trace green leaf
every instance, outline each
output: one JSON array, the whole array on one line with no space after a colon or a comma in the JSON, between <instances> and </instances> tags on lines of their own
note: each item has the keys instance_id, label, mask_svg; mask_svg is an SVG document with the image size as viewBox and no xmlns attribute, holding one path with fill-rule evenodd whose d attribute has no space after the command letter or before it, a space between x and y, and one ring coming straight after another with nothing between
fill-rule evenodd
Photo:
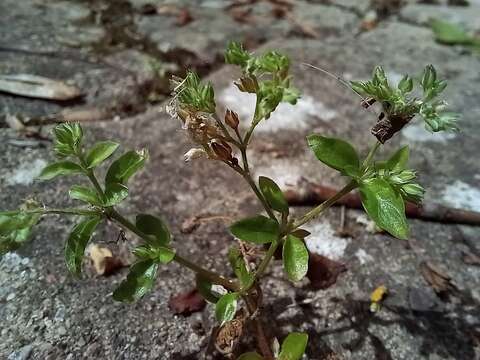
<instances>
[{"instance_id":1,"label":"green leaf","mask_svg":"<svg viewBox=\"0 0 480 360\"><path fill-rule=\"evenodd\" d=\"M360 185L360 191L363 205L370 218L381 228L397 238L406 239L409 233L407 220L405 214L405 206L404 201L399 193L398 194L387 181L381 178L373 178L363 181Z\"/></svg>"},{"instance_id":2,"label":"green leaf","mask_svg":"<svg viewBox=\"0 0 480 360\"><path fill-rule=\"evenodd\" d=\"M406 145L401 148L392 155L388 160L386 164L386 168L387 168L394 171L399 171L405 169L408 163L409 155L409 149L408 145Z\"/></svg>"},{"instance_id":3,"label":"green leaf","mask_svg":"<svg viewBox=\"0 0 480 360\"><path fill-rule=\"evenodd\" d=\"M94 145L87 155L86 160L87 168L92 168L98 165L107 159L116 151L119 146L119 144L115 142L109 141L103 141L105 142L100 142Z\"/></svg>"},{"instance_id":4,"label":"green leaf","mask_svg":"<svg viewBox=\"0 0 480 360\"><path fill-rule=\"evenodd\" d=\"M289 209L288 204L281 190L277 184L271 179L267 177L261 176L259 178L259 187L267 202L271 207L273 209L280 212L284 213L288 213Z\"/></svg>"},{"instance_id":5,"label":"green leaf","mask_svg":"<svg viewBox=\"0 0 480 360\"><path fill-rule=\"evenodd\" d=\"M192 110L193 111L198 111L210 113L214 113L216 107L213 87L211 83L203 84L201 83L200 78L195 72L188 71L185 78L176 88L177 98L181 106Z\"/></svg>"},{"instance_id":6,"label":"green leaf","mask_svg":"<svg viewBox=\"0 0 480 360\"><path fill-rule=\"evenodd\" d=\"M251 285L254 279L253 274L248 271L246 266L245 261L242 255L237 247L232 247L229 251L228 255L229 261L235 274L240 281L243 287L247 287Z\"/></svg>"},{"instance_id":7,"label":"green leaf","mask_svg":"<svg viewBox=\"0 0 480 360\"><path fill-rule=\"evenodd\" d=\"M164 246L160 246L154 247L148 244L142 245L135 248L133 252L137 257L145 259L150 259L156 262L160 262L166 264L170 262L174 259L175 255L175 250L169 247Z\"/></svg>"},{"instance_id":8,"label":"green leaf","mask_svg":"<svg viewBox=\"0 0 480 360\"><path fill-rule=\"evenodd\" d=\"M250 60L251 56L248 52L244 50L242 44L238 42L230 41L227 46L224 57L227 64L231 64L238 65L242 67L246 67L248 60Z\"/></svg>"},{"instance_id":9,"label":"green leaf","mask_svg":"<svg viewBox=\"0 0 480 360\"><path fill-rule=\"evenodd\" d=\"M257 244L265 244L277 240L279 233L279 226L276 221L261 215L259 215L254 217L241 220L230 226L230 230L233 235L239 239Z\"/></svg>"},{"instance_id":10,"label":"green leaf","mask_svg":"<svg viewBox=\"0 0 480 360\"><path fill-rule=\"evenodd\" d=\"M265 359L256 352L249 352L247 353L242 354L236 359L239 360L261 360Z\"/></svg>"},{"instance_id":11,"label":"green leaf","mask_svg":"<svg viewBox=\"0 0 480 360\"><path fill-rule=\"evenodd\" d=\"M424 92L426 92L431 88L433 87L437 79L437 74L435 69L433 65L430 64L425 67L423 75L421 82L421 84L424 90Z\"/></svg>"},{"instance_id":12,"label":"green leaf","mask_svg":"<svg viewBox=\"0 0 480 360\"><path fill-rule=\"evenodd\" d=\"M169 247L161 246L154 249L157 251L157 258L161 263L166 264L170 262L175 258L175 254L176 254L175 250Z\"/></svg>"},{"instance_id":13,"label":"green leaf","mask_svg":"<svg viewBox=\"0 0 480 360\"><path fill-rule=\"evenodd\" d=\"M95 190L89 187L83 186L75 185L74 184L69 191L69 196L73 199L82 201L92 205L101 206L102 202Z\"/></svg>"},{"instance_id":14,"label":"green leaf","mask_svg":"<svg viewBox=\"0 0 480 360\"><path fill-rule=\"evenodd\" d=\"M81 173L84 171L81 166L73 162L69 161L61 161L46 166L41 172L38 178L42 180L49 180L54 178L58 176L63 176Z\"/></svg>"},{"instance_id":15,"label":"green leaf","mask_svg":"<svg viewBox=\"0 0 480 360\"><path fill-rule=\"evenodd\" d=\"M18 214L12 215L0 215L0 234L3 235L7 234L15 230L21 229L28 226L30 220L28 216L22 215L22 212L19 211Z\"/></svg>"},{"instance_id":16,"label":"green leaf","mask_svg":"<svg viewBox=\"0 0 480 360\"><path fill-rule=\"evenodd\" d=\"M303 241L296 237L289 234L283 244L283 250L282 254L284 267L288 277L292 281L298 281L302 279L306 274L308 270L308 262L309 256L308 251Z\"/></svg>"},{"instance_id":17,"label":"green leaf","mask_svg":"<svg viewBox=\"0 0 480 360\"><path fill-rule=\"evenodd\" d=\"M413 89L413 79L407 75L405 75L400 81L398 85L398 89L404 94L411 92Z\"/></svg>"},{"instance_id":18,"label":"green leaf","mask_svg":"<svg viewBox=\"0 0 480 360\"><path fill-rule=\"evenodd\" d=\"M221 296L220 294L212 290L212 288L213 284L209 281L197 274L196 277L196 287L198 291L202 296L204 299L212 303L217 303L217 302Z\"/></svg>"},{"instance_id":19,"label":"green leaf","mask_svg":"<svg viewBox=\"0 0 480 360\"><path fill-rule=\"evenodd\" d=\"M82 221L75 226L67 239L65 249L65 259L68 270L75 275L79 275L81 271L81 266L86 246L90 239L96 227L101 221L101 217L91 217Z\"/></svg>"},{"instance_id":20,"label":"green leaf","mask_svg":"<svg viewBox=\"0 0 480 360\"><path fill-rule=\"evenodd\" d=\"M118 183L107 183L106 186L104 200L104 205L108 207L117 205L128 197L128 189L125 185Z\"/></svg>"},{"instance_id":21,"label":"green leaf","mask_svg":"<svg viewBox=\"0 0 480 360\"><path fill-rule=\"evenodd\" d=\"M128 276L113 293L113 298L118 301L130 303L137 301L153 288L158 268L158 264L153 260L146 260L135 263L131 267Z\"/></svg>"},{"instance_id":22,"label":"green leaf","mask_svg":"<svg viewBox=\"0 0 480 360\"><path fill-rule=\"evenodd\" d=\"M156 241L151 245L156 246L161 246L168 245L171 240L171 236L170 232L168 228L162 220L154 216L147 214L140 214L136 216L136 225L139 230L148 235L153 235Z\"/></svg>"},{"instance_id":23,"label":"green leaf","mask_svg":"<svg viewBox=\"0 0 480 360\"><path fill-rule=\"evenodd\" d=\"M81 142L83 137L83 131L81 127L78 123L63 123L56 126L53 131L56 139L57 144L63 144L67 146L72 152L77 149Z\"/></svg>"},{"instance_id":24,"label":"green leaf","mask_svg":"<svg viewBox=\"0 0 480 360\"><path fill-rule=\"evenodd\" d=\"M438 42L450 45L460 44L461 45L470 45L475 44L475 39L470 35L462 28L458 25L441 20L437 19L433 19L430 24L433 31Z\"/></svg>"},{"instance_id":25,"label":"green leaf","mask_svg":"<svg viewBox=\"0 0 480 360\"><path fill-rule=\"evenodd\" d=\"M305 352L306 347L308 340L308 335L305 333L294 332L289 334L283 342L281 347L281 351L279 355L278 360L300 360Z\"/></svg>"},{"instance_id":26,"label":"green leaf","mask_svg":"<svg viewBox=\"0 0 480 360\"><path fill-rule=\"evenodd\" d=\"M222 296L217 302L215 308L215 314L216 318L222 325L227 322L233 320L236 312L238 295L237 293L229 293Z\"/></svg>"},{"instance_id":27,"label":"green leaf","mask_svg":"<svg viewBox=\"0 0 480 360\"><path fill-rule=\"evenodd\" d=\"M322 136L313 134L308 136L307 139L308 144L318 159L328 166L340 171L341 172L346 175L354 176L358 174L360 163L359 158L354 148L349 143L339 139L333 138L329 138Z\"/></svg>"},{"instance_id":28,"label":"green leaf","mask_svg":"<svg viewBox=\"0 0 480 360\"><path fill-rule=\"evenodd\" d=\"M124 154L119 158L113 162L107 172L105 180L106 183L115 183L126 184L130 177L131 177L139 170L143 167L148 157L148 154L146 150L142 150L140 151L130 151Z\"/></svg>"},{"instance_id":29,"label":"green leaf","mask_svg":"<svg viewBox=\"0 0 480 360\"><path fill-rule=\"evenodd\" d=\"M20 210L17 214L11 215L0 214L0 257L9 252L18 249L23 244L29 240L32 228L39 220L42 214L31 214L25 213Z\"/></svg>"}]
</instances>

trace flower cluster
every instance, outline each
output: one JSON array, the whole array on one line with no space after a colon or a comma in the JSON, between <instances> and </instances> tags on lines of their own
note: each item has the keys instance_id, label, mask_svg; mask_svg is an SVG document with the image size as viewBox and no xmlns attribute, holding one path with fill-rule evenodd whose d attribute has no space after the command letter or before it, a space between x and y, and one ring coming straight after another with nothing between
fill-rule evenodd
<instances>
[{"instance_id":1,"label":"flower cluster","mask_svg":"<svg viewBox=\"0 0 480 360\"><path fill-rule=\"evenodd\" d=\"M352 89L361 95L368 97L364 103L367 107L377 101L382 105L382 112L372 131L379 141L383 143L389 139L407 124L418 114L424 119L427 130L434 132L449 130L457 130L456 123L458 117L455 113L445 112L446 104L443 100L438 100L438 96L445 90L447 83L443 80L438 80L436 70L431 64L425 67L420 83L422 96L412 96L414 89L414 80L406 74L398 84L396 88L391 85L382 67L378 66L374 69L372 80L366 81L355 81L351 82Z\"/></svg>"}]
</instances>

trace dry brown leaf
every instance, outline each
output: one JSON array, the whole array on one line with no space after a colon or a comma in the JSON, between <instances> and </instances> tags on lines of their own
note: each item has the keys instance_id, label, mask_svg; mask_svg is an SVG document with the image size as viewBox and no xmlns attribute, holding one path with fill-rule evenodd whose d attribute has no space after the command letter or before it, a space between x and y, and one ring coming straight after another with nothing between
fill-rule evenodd
<instances>
[{"instance_id":1,"label":"dry brown leaf","mask_svg":"<svg viewBox=\"0 0 480 360\"><path fill-rule=\"evenodd\" d=\"M176 15L178 14L180 9L178 6L171 4L165 4L157 6L156 10L157 14L162 15Z\"/></svg>"},{"instance_id":2,"label":"dry brown leaf","mask_svg":"<svg viewBox=\"0 0 480 360\"><path fill-rule=\"evenodd\" d=\"M477 254L464 252L462 258L463 262L466 264L471 265L475 265L480 266L480 256L478 255Z\"/></svg>"},{"instance_id":3,"label":"dry brown leaf","mask_svg":"<svg viewBox=\"0 0 480 360\"><path fill-rule=\"evenodd\" d=\"M345 264L332 260L322 255L311 253L309 255L309 262L308 271L306 276L310 280L311 284L314 289L325 289L329 287L335 283L339 275L347 270Z\"/></svg>"},{"instance_id":4,"label":"dry brown leaf","mask_svg":"<svg viewBox=\"0 0 480 360\"><path fill-rule=\"evenodd\" d=\"M0 75L0 91L6 92L11 94L28 97L45 99L62 101L74 99L80 97L82 94L78 88L73 86L68 85L63 82L43 77L30 74L13 74L11 75Z\"/></svg>"},{"instance_id":5,"label":"dry brown leaf","mask_svg":"<svg viewBox=\"0 0 480 360\"><path fill-rule=\"evenodd\" d=\"M94 244L89 247L89 256L92 261L95 272L99 275L110 275L120 268L124 266L123 261L116 257L114 257L110 249Z\"/></svg>"},{"instance_id":6,"label":"dry brown leaf","mask_svg":"<svg viewBox=\"0 0 480 360\"><path fill-rule=\"evenodd\" d=\"M177 16L176 23L176 25L180 27L188 24L194 20L194 19L190 12L187 8L181 8Z\"/></svg>"},{"instance_id":7,"label":"dry brown leaf","mask_svg":"<svg viewBox=\"0 0 480 360\"><path fill-rule=\"evenodd\" d=\"M242 8L237 7L230 9L228 12L230 16L231 16L233 20L239 23L254 23L254 19L252 16L252 8Z\"/></svg>"},{"instance_id":8,"label":"dry brown leaf","mask_svg":"<svg viewBox=\"0 0 480 360\"><path fill-rule=\"evenodd\" d=\"M420 271L422 275L427 282L434 290L438 294L445 293L456 289L455 285L451 281L451 277L436 265L431 262L423 261L420 265Z\"/></svg>"},{"instance_id":9,"label":"dry brown leaf","mask_svg":"<svg viewBox=\"0 0 480 360\"><path fill-rule=\"evenodd\" d=\"M190 315L195 312L201 311L206 306L206 302L197 290L196 288L176 295L172 295L169 300L169 307L174 314L178 314L186 316Z\"/></svg>"},{"instance_id":10,"label":"dry brown leaf","mask_svg":"<svg viewBox=\"0 0 480 360\"><path fill-rule=\"evenodd\" d=\"M300 21L290 14L286 14L286 18L291 24L295 31L299 33L308 38L312 38L314 39L319 38L319 34L313 25L309 23Z\"/></svg>"},{"instance_id":11,"label":"dry brown leaf","mask_svg":"<svg viewBox=\"0 0 480 360\"><path fill-rule=\"evenodd\" d=\"M235 348L242 336L244 331L245 324L247 317L243 309L239 310L233 320L226 323L221 327L217 331L215 339L215 346L218 351L224 354L231 354Z\"/></svg>"},{"instance_id":12,"label":"dry brown leaf","mask_svg":"<svg viewBox=\"0 0 480 360\"><path fill-rule=\"evenodd\" d=\"M25 129L25 125L23 123L18 117L19 116L8 114L8 112L5 116L5 121L10 128L16 131L21 131Z\"/></svg>"}]
</instances>

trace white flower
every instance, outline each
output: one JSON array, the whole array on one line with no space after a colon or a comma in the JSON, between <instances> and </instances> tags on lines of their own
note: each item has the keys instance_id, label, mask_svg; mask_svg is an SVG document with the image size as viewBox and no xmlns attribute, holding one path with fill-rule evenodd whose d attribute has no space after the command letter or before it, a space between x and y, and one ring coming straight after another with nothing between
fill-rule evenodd
<instances>
[{"instance_id":1,"label":"white flower","mask_svg":"<svg viewBox=\"0 0 480 360\"><path fill-rule=\"evenodd\" d=\"M192 160L208 156L205 150L198 148L193 148L188 151L188 152L184 154L184 160L185 162L189 162Z\"/></svg>"}]
</instances>

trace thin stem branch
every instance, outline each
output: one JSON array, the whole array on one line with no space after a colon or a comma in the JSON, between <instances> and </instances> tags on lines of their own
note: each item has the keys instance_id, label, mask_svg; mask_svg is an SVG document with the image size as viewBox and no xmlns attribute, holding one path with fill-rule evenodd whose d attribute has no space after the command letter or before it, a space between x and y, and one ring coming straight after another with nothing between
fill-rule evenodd
<instances>
[{"instance_id":1,"label":"thin stem branch","mask_svg":"<svg viewBox=\"0 0 480 360\"><path fill-rule=\"evenodd\" d=\"M213 283L221 285L230 290L236 291L238 287L236 283L220 275L208 270L203 268L178 254L176 254L173 260L197 273L202 277L212 282ZM109 214L111 218L127 229L134 233L138 236L146 241L150 241L150 235L145 234L136 227L133 223L116 211L117 210L112 209L111 213Z\"/></svg>"},{"instance_id":2,"label":"thin stem branch","mask_svg":"<svg viewBox=\"0 0 480 360\"><path fill-rule=\"evenodd\" d=\"M18 210L2 212L0 214L2 215L11 216L16 215L21 213L24 214L45 214L43 215L52 214L64 214L69 215L92 216L99 215L102 213L97 210L92 210L76 208L38 208L40 209L22 210Z\"/></svg>"},{"instance_id":3,"label":"thin stem branch","mask_svg":"<svg viewBox=\"0 0 480 360\"><path fill-rule=\"evenodd\" d=\"M343 188L339 192L310 211L306 213L303 217L294 222L291 231L295 230L306 223L310 221L314 218L318 216L327 209L331 206L338 200L345 195L354 189L357 185L355 181L351 181Z\"/></svg>"},{"instance_id":4,"label":"thin stem branch","mask_svg":"<svg viewBox=\"0 0 480 360\"><path fill-rule=\"evenodd\" d=\"M262 323L258 316L258 311L257 306L259 305L252 304L252 300L249 296L245 296L244 299L248 309L250 315L253 315L252 321L255 327L255 331L257 335L257 343L260 351L265 360L275 360L271 349L270 348L269 342L264 330Z\"/></svg>"},{"instance_id":5,"label":"thin stem branch","mask_svg":"<svg viewBox=\"0 0 480 360\"><path fill-rule=\"evenodd\" d=\"M260 278L263 274L268 266L278 247L281 242L281 238L280 238L275 241L271 243L267 252L262 260L259 265L255 273L255 278L256 280Z\"/></svg>"},{"instance_id":6,"label":"thin stem branch","mask_svg":"<svg viewBox=\"0 0 480 360\"><path fill-rule=\"evenodd\" d=\"M366 167L369 165L373 158L376 152L382 144L381 142L377 141L373 147L370 150L362 165L364 166L362 167Z\"/></svg>"},{"instance_id":7,"label":"thin stem branch","mask_svg":"<svg viewBox=\"0 0 480 360\"><path fill-rule=\"evenodd\" d=\"M270 218L277 220L273 211L268 204L262 193L261 193L251 175L248 163L248 160L245 147L241 150L243 166L243 171L239 172L244 178L247 182L259 200Z\"/></svg>"}]
</instances>

